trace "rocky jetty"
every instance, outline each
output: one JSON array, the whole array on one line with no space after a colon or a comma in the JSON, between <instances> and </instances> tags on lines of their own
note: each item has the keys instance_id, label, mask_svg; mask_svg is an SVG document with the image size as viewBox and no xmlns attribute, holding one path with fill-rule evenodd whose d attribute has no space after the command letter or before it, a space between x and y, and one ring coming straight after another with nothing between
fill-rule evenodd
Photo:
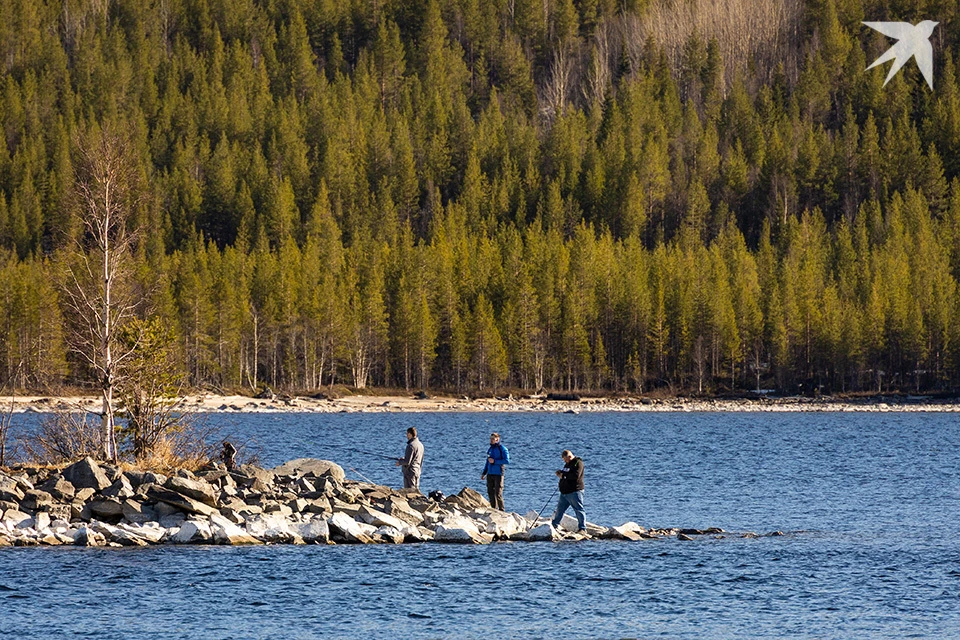
<instances>
[{"instance_id":1,"label":"rocky jetty","mask_svg":"<svg viewBox=\"0 0 960 640\"><path fill-rule=\"evenodd\" d=\"M346 479L342 468L333 462L311 459L293 460L271 470L245 464L231 471L215 463L195 473L182 469L169 477L149 471L125 470L87 458L62 469L21 468L0 474L0 546L65 545L121 547L163 544L220 544L399 543L422 542L484 544L499 540L528 541L556 541L595 538L630 540L667 537L686 539L693 535L722 535L722 530L648 530L632 522L611 528L590 524L586 535L575 533L576 521L567 515L558 530L532 512L524 516L492 509L485 498L469 487L450 497L427 497L413 490L400 490Z\"/></svg>"}]
</instances>

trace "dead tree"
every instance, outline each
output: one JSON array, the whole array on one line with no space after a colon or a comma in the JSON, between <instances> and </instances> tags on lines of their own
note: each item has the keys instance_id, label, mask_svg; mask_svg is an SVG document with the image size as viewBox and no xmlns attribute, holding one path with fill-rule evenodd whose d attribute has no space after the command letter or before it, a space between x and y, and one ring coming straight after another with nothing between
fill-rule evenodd
<instances>
[{"instance_id":1,"label":"dead tree","mask_svg":"<svg viewBox=\"0 0 960 640\"><path fill-rule=\"evenodd\" d=\"M87 366L97 380L103 399L101 418L103 453L106 459L116 461L118 453L114 411L114 396L117 368L135 349L136 345L119 346L119 332L127 321L132 318L134 309L132 252L137 234L127 228L137 199L134 165L129 159L125 140L115 132L104 130L88 137L78 145L78 158L74 189L76 200L75 211L81 223L82 234L76 239L76 249L69 262L65 295L72 330L70 348Z\"/></svg>"}]
</instances>

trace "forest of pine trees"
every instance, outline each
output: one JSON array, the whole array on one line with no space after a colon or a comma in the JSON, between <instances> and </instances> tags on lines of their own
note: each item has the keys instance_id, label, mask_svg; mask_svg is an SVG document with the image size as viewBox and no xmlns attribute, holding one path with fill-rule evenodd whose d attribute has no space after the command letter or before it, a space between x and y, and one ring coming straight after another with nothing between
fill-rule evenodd
<instances>
[{"instance_id":1,"label":"forest of pine trees","mask_svg":"<svg viewBox=\"0 0 960 640\"><path fill-rule=\"evenodd\" d=\"M960 384L960 5L952 0L145 0L7 0L0 7L0 384L35 391L85 384L89 373L68 346L69 310L64 303L65 269L82 228L75 217L78 143L95 130L122 132L138 187L128 225L142 232L131 260L141 318L159 318L176 341L176 360L192 386L221 390L262 387L310 392L329 385L494 392L501 389L705 393L764 388L789 392L950 391ZM935 91L929 91L913 61L882 88L887 69L864 69L893 43L860 21L934 19Z\"/></svg>"}]
</instances>

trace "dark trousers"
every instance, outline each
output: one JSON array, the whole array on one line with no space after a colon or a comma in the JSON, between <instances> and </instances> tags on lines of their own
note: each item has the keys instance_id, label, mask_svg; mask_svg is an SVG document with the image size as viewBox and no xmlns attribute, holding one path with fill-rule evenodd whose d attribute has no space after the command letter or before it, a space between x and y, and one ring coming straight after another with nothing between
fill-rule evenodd
<instances>
[{"instance_id":1,"label":"dark trousers","mask_svg":"<svg viewBox=\"0 0 960 640\"><path fill-rule=\"evenodd\" d=\"M500 510L504 510L503 491L503 476L490 474L486 475L487 489L490 503L492 507Z\"/></svg>"}]
</instances>

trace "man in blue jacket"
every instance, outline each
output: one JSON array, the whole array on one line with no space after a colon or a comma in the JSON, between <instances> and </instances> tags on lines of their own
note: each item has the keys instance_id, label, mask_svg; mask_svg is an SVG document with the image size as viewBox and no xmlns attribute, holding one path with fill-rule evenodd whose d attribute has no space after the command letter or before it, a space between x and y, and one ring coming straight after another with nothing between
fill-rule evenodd
<instances>
[{"instance_id":1,"label":"man in blue jacket","mask_svg":"<svg viewBox=\"0 0 960 640\"><path fill-rule=\"evenodd\" d=\"M492 507L504 511L503 490L503 465L509 464L510 460L507 448L500 443L500 435L495 432L490 435L490 446L487 452L487 459L480 480L486 479L489 500Z\"/></svg>"}]
</instances>

